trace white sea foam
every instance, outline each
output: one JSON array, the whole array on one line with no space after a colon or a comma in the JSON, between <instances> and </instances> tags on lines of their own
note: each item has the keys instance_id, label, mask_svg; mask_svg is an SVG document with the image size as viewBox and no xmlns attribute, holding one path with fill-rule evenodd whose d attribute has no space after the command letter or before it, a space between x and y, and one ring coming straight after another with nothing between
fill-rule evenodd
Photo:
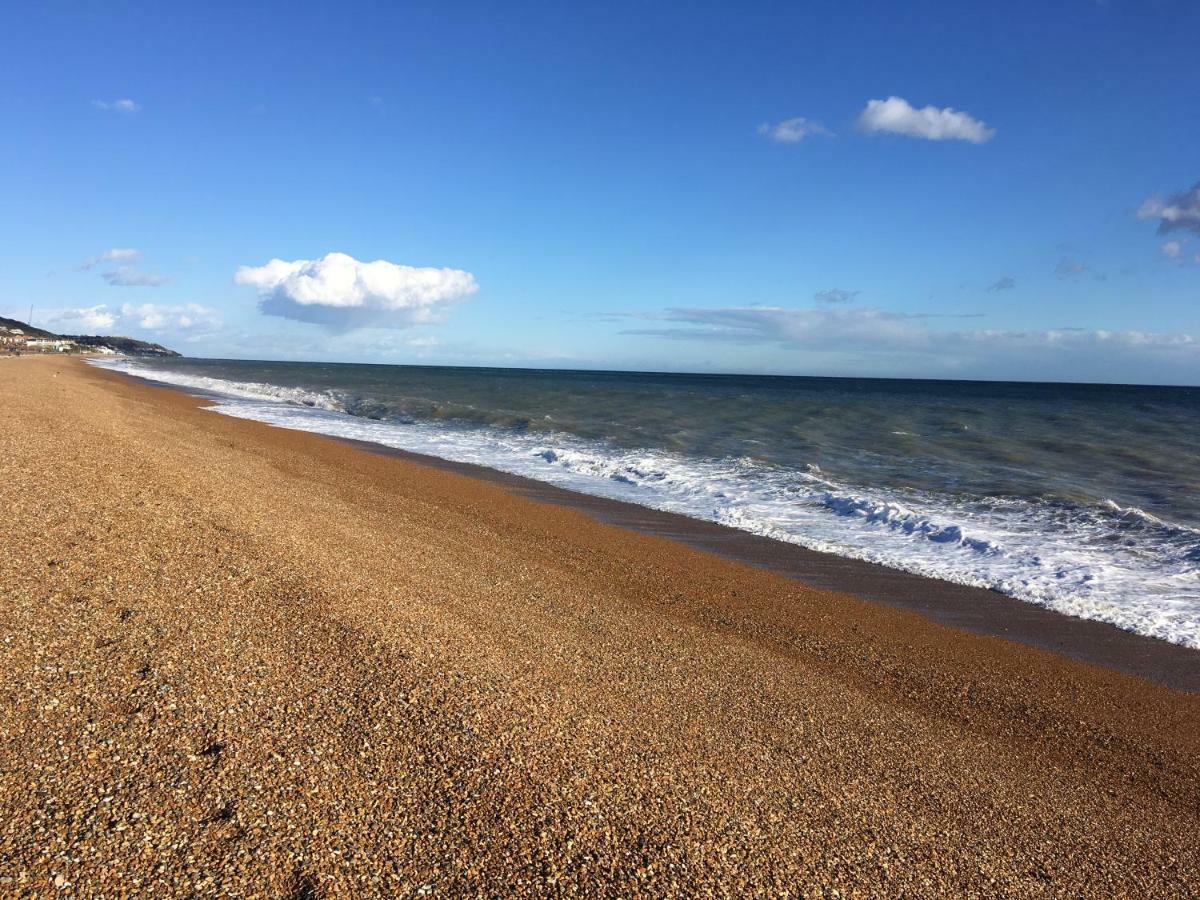
<instances>
[{"instance_id":1,"label":"white sea foam","mask_svg":"<svg viewBox=\"0 0 1200 900\"><path fill-rule=\"evenodd\" d=\"M256 382L240 382L206 376L178 373L142 367L129 358L105 359L96 358L87 360L98 367L112 369L140 377L225 397L272 402L280 402L330 411L345 411L344 401L335 393L315 391Z\"/></svg>"},{"instance_id":2,"label":"white sea foam","mask_svg":"<svg viewBox=\"0 0 1200 900\"><path fill-rule=\"evenodd\" d=\"M355 439L460 462L473 463L580 491L704 519L811 548L964 584L988 588L1064 613L1105 622L1139 633L1200 649L1200 533L1111 502L1094 507L1015 499L897 491L835 482L813 464L803 470L768 465L749 459L698 459L655 449L624 450L566 435L420 421L374 420L344 412L348 401L334 393L231 381L142 366L131 360L104 360L96 364L215 395L214 411L288 428Z\"/></svg>"}]
</instances>

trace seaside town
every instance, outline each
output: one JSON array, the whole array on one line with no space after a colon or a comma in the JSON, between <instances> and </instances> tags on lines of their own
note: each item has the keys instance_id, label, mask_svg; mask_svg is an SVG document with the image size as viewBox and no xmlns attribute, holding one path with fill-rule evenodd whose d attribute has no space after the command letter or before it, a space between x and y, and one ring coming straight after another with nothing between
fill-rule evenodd
<instances>
[{"instance_id":1,"label":"seaside town","mask_svg":"<svg viewBox=\"0 0 1200 900\"><path fill-rule=\"evenodd\" d=\"M0 347L10 355L26 353L99 353L107 355L115 355L116 351L107 346L93 347L85 346L68 339L44 337L26 334L22 328L9 328L0 326Z\"/></svg>"},{"instance_id":2,"label":"seaside town","mask_svg":"<svg viewBox=\"0 0 1200 900\"><path fill-rule=\"evenodd\" d=\"M82 335L58 335L14 319L0 318L0 355L10 356L32 354L81 354L113 356L123 354L137 356L179 356L176 352L157 344L120 336Z\"/></svg>"}]
</instances>

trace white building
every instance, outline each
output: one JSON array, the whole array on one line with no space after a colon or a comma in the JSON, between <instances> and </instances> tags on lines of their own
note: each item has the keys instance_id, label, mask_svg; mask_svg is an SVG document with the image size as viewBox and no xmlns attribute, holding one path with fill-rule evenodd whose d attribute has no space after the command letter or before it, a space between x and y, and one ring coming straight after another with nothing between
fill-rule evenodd
<instances>
[{"instance_id":1,"label":"white building","mask_svg":"<svg viewBox=\"0 0 1200 900\"><path fill-rule=\"evenodd\" d=\"M42 352L70 352L75 346L73 342L64 340L30 338L25 341L26 348L39 350Z\"/></svg>"}]
</instances>

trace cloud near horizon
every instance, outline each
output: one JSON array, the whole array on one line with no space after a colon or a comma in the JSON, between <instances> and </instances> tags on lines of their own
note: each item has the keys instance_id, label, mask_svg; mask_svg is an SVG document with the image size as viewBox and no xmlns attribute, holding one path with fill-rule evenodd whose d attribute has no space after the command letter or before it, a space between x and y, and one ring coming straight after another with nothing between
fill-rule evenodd
<instances>
[{"instance_id":1,"label":"cloud near horizon","mask_svg":"<svg viewBox=\"0 0 1200 900\"><path fill-rule=\"evenodd\" d=\"M336 331L364 327L402 328L441 321L449 307L477 292L478 286L472 273L457 269L407 266L382 260L362 262L344 253L332 252L318 259L286 261L274 258L263 266L241 266L235 275L235 283L255 287L260 294L259 309L265 314L322 325Z\"/></svg>"},{"instance_id":2,"label":"cloud near horizon","mask_svg":"<svg viewBox=\"0 0 1200 900\"><path fill-rule=\"evenodd\" d=\"M799 143L811 136L819 136L834 137L833 133L820 123L803 117L794 117L775 124L765 123L761 124L758 129L759 134L775 142L789 144Z\"/></svg>"},{"instance_id":3,"label":"cloud near horizon","mask_svg":"<svg viewBox=\"0 0 1200 900\"><path fill-rule=\"evenodd\" d=\"M943 140L960 140L978 144L988 141L996 134L995 130L966 113L949 107L943 108L927 106L917 110L903 98L892 96L885 100L871 99L858 118L858 128L866 134L893 133L913 138L938 141Z\"/></svg>"},{"instance_id":4,"label":"cloud near horizon","mask_svg":"<svg viewBox=\"0 0 1200 900\"><path fill-rule=\"evenodd\" d=\"M1056 380L1064 370L1074 373L1072 380L1111 381L1115 379L1141 380L1140 371L1150 371L1163 380L1184 383L1200 370L1200 339L1193 335L1067 328L1023 331L932 328L929 321L938 317L870 309L807 309L772 307L735 307L710 309L676 307L651 318L661 326L626 330L622 334L678 340L773 346L806 354L806 362L827 366L832 358L847 369L900 375L915 372L951 377L976 377Z\"/></svg>"},{"instance_id":5,"label":"cloud near horizon","mask_svg":"<svg viewBox=\"0 0 1200 900\"><path fill-rule=\"evenodd\" d=\"M223 326L217 310L194 303L176 304L126 304L116 307L102 304L86 307L52 309L41 312L38 323L62 333L79 334L97 333L106 334L119 334L136 337L138 333L150 332L159 335L166 333L178 333L182 335L209 334Z\"/></svg>"}]
</instances>

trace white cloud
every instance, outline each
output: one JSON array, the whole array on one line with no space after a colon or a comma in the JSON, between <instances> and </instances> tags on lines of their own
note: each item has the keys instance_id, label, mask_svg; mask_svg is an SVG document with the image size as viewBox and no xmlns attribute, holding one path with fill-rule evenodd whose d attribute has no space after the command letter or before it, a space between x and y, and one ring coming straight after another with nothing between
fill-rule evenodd
<instances>
[{"instance_id":1,"label":"white cloud","mask_svg":"<svg viewBox=\"0 0 1200 900\"><path fill-rule=\"evenodd\" d=\"M93 106L98 109L117 112L125 114L132 114L140 111L141 106L131 99L117 99L112 101L96 100L92 101Z\"/></svg>"},{"instance_id":2,"label":"white cloud","mask_svg":"<svg viewBox=\"0 0 1200 900\"><path fill-rule=\"evenodd\" d=\"M964 112L949 108L938 108L930 105L917 110L903 98L893 96L886 100L870 99L858 120L859 129L869 134L880 133L892 133L928 140L962 140L974 143L982 143L988 140L995 134L995 130Z\"/></svg>"},{"instance_id":3,"label":"white cloud","mask_svg":"<svg viewBox=\"0 0 1200 900\"><path fill-rule=\"evenodd\" d=\"M154 331L170 330L183 331L198 329L214 329L222 325L219 316L215 310L193 303L178 305L164 305L149 303L135 305L123 303L120 312L123 321L136 322L138 327Z\"/></svg>"},{"instance_id":4,"label":"white cloud","mask_svg":"<svg viewBox=\"0 0 1200 900\"><path fill-rule=\"evenodd\" d=\"M137 261L141 256L140 251L130 248L114 248L87 260L78 267L81 270L89 270L99 265L116 262L127 263Z\"/></svg>"},{"instance_id":5,"label":"white cloud","mask_svg":"<svg viewBox=\"0 0 1200 900\"><path fill-rule=\"evenodd\" d=\"M58 309L43 312L40 317L43 323L59 331L78 333L110 329L117 321L116 315L109 311L106 305L101 304L89 307Z\"/></svg>"},{"instance_id":6,"label":"white cloud","mask_svg":"<svg viewBox=\"0 0 1200 900\"><path fill-rule=\"evenodd\" d=\"M1170 241L1163 244L1161 248L1163 255L1171 259L1178 259L1182 252L1182 244L1178 241Z\"/></svg>"},{"instance_id":7,"label":"white cloud","mask_svg":"<svg viewBox=\"0 0 1200 900\"><path fill-rule=\"evenodd\" d=\"M102 304L89 307L54 309L43 311L39 318L45 325L60 333L77 334L101 333L134 336L145 332L190 334L211 332L221 327L221 319L217 311L195 303L171 305L146 303L142 304L124 304L117 308Z\"/></svg>"},{"instance_id":8,"label":"white cloud","mask_svg":"<svg viewBox=\"0 0 1200 900\"><path fill-rule=\"evenodd\" d=\"M400 327L439 321L448 306L475 293L479 288L472 273L456 269L406 266L385 261L361 262L346 254L334 252L318 259L288 261L273 259L261 267L241 266L235 276L235 283L256 287L261 295L260 308L266 314L324 325L336 330L371 326Z\"/></svg>"},{"instance_id":9,"label":"white cloud","mask_svg":"<svg viewBox=\"0 0 1200 900\"><path fill-rule=\"evenodd\" d=\"M776 124L764 123L758 127L758 133L776 142L783 143L799 143L811 136L833 136L833 134L820 123L801 117L797 117L782 121Z\"/></svg>"},{"instance_id":10,"label":"white cloud","mask_svg":"<svg viewBox=\"0 0 1200 900\"><path fill-rule=\"evenodd\" d=\"M1158 220L1158 234L1165 234L1175 230L1187 230L1200 234L1200 182L1188 190L1175 194L1164 200L1159 197L1152 197L1145 201L1137 213L1139 220Z\"/></svg>"},{"instance_id":11,"label":"white cloud","mask_svg":"<svg viewBox=\"0 0 1200 900\"><path fill-rule=\"evenodd\" d=\"M851 302L857 297L860 291L850 291L837 288L831 288L831 289L819 291L814 294L814 298L818 303L825 304L838 304Z\"/></svg>"},{"instance_id":12,"label":"white cloud","mask_svg":"<svg viewBox=\"0 0 1200 900\"><path fill-rule=\"evenodd\" d=\"M141 272L129 264L139 261L142 256L141 251L131 248L113 248L87 260L77 267L82 271L88 271L98 267L119 264L100 273L101 277L111 286L128 287L148 287L159 286L170 281L168 277Z\"/></svg>"},{"instance_id":13,"label":"white cloud","mask_svg":"<svg viewBox=\"0 0 1200 900\"><path fill-rule=\"evenodd\" d=\"M1014 378L1048 380L1196 382L1200 368L1200 339L1192 335L1066 328L1023 331L940 329L930 326L931 317L888 312L876 309L805 309L766 307L704 309L671 309L653 318L661 324L657 327L629 330L625 334L692 341L722 342L741 345L772 345L801 354L797 359L804 366L824 365L830 370L903 376Z\"/></svg>"},{"instance_id":14,"label":"white cloud","mask_svg":"<svg viewBox=\"0 0 1200 900\"><path fill-rule=\"evenodd\" d=\"M167 283L170 279L166 277L140 272L129 266L120 266L115 269L101 273L101 277L111 286L130 287L154 287Z\"/></svg>"}]
</instances>

